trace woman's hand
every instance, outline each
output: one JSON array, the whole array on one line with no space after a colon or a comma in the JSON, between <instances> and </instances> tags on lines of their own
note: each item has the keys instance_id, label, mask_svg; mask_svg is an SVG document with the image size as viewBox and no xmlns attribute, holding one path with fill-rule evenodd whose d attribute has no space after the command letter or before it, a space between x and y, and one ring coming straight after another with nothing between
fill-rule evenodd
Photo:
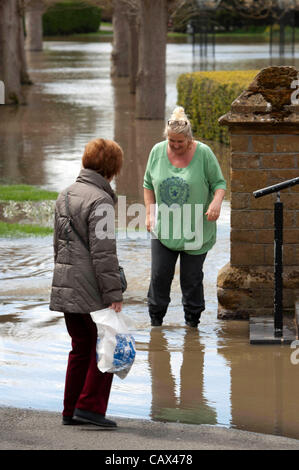
<instances>
[{"instance_id":1,"label":"woman's hand","mask_svg":"<svg viewBox=\"0 0 299 470\"><path fill-rule=\"evenodd\" d=\"M215 193L214 198L210 204L208 209L206 213L204 214L207 216L207 220L210 221L215 221L218 219L220 215L221 207L225 192L223 189L219 189L215 191Z\"/></svg>"},{"instance_id":2,"label":"woman's hand","mask_svg":"<svg viewBox=\"0 0 299 470\"><path fill-rule=\"evenodd\" d=\"M147 231L150 232L154 229L155 225L155 217L152 213L146 215L146 219L145 223Z\"/></svg>"},{"instance_id":3,"label":"woman's hand","mask_svg":"<svg viewBox=\"0 0 299 470\"><path fill-rule=\"evenodd\" d=\"M154 229L155 225L155 203L156 201L154 191L144 188L144 199L146 210L146 218L145 223L147 231L150 232Z\"/></svg>"},{"instance_id":4,"label":"woman's hand","mask_svg":"<svg viewBox=\"0 0 299 470\"><path fill-rule=\"evenodd\" d=\"M122 302L113 302L110 306L109 308L111 308L117 313L121 312L122 308Z\"/></svg>"},{"instance_id":5,"label":"woman's hand","mask_svg":"<svg viewBox=\"0 0 299 470\"><path fill-rule=\"evenodd\" d=\"M219 218L220 214L221 207L221 203L214 203L214 201L212 201L205 215L207 216L207 220L210 221L215 221Z\"/></svg>"}]
</instances>

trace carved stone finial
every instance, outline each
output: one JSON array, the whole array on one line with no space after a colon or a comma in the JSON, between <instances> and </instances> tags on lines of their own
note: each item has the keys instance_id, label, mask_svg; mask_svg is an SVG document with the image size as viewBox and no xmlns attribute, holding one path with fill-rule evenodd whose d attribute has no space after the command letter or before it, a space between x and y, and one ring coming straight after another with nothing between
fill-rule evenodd
<instances>
[{"instance_id":1,"label":"carved stone finial","mask_svg":"<svg viewBox=\"0 0 299 470\"><path fill-rule=\"evenodd\" d=\"M286 105L291 105L291 96L294 90L292 86L293 81L297 79L298 72L294 67L288 66L271 66L273 67L268 67L261 70L247 89L247 90L253 94L261 94L272 107L272 111L280 111Z\"/></svg>"},{"instance_id":2,"label":"carved stone finial","mask_svg":"<svg viewBox=\"0 0 299 470\"><path fill-rule=\"evenodd\" d=\"M232 104L230 111L219 119L220 125L238 125L246 122L249 124L294 124L299 125L299 104L292 102L292 95L298 87L298 72L295 67L289 66L271 66L263 69L258 73L253 81Z\"/></svg>"}]
</instances>

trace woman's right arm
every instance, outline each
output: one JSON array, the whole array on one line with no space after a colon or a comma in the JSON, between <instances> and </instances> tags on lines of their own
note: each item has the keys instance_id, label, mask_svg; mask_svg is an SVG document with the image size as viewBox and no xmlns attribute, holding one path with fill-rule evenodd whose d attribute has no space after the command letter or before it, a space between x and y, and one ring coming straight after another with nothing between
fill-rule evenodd
<instances>
[{"instance_id":1,"label":"woman's right arm","mask_svg":"<svg viewBox=\"0 0 299 470\"><path fill-rule=\"evenodd\" d=\"M144 200L146 211L146 227L148 232L152 231L154 227L155 223L155 206L156 200L154 191L146 188L144 188Z\"/></svg>"}]
</instances>

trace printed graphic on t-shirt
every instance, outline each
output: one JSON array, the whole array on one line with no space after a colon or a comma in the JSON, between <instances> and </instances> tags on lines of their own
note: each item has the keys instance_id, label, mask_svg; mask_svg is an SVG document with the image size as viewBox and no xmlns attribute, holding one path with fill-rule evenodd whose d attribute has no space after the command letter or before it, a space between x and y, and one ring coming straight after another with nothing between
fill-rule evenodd
<instances>
[{"instance_id":1,"label":"printed graphic on t-shirt","mask_svg":"<svg viewBox=\"0 0 299 470\"><path fill-rule=\"evenodd\" d=\"M173 204L184 205L187 201L189 197L189 186L183 178L177 177L172 177L164 180L161 184L159 189L161 201L167 205L167 206L171 206Z\"/></svg>"}]
</instances>

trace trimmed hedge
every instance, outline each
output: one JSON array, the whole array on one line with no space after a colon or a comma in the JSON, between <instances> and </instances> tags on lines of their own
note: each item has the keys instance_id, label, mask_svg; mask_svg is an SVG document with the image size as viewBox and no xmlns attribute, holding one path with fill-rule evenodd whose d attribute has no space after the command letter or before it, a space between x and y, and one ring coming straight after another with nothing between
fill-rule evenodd
<instances>
[{"instance_id":1,"label":"trimmed hedge","mask_svg":"<svg viewBox=\"0 0 299 470\"><path fill-rule=\"evenodd\" d=\"M183 106L192 124L194 134L199 137L208 140L212 140L228 144L229 142L228 129L224 126L218 125L218 119L230 110L231 104L252 81L259 71L257 70L249 70L245 71L220 71L196 72L180 75L177 82L178 98L178 105Z\"/></svg>"},{"instance_id":2,"label":"trimmed hedge","mask_svg":"<svg viewBox=\"0 0 299 470\"><path fill-rule=\"evenodd\" d=\"M57 3L50 7L43 16L43 34L46 36L65 35L79 33L84 33L97 32L99 29L101 21L101 11L98 7L90 5L84 2L65 2Z\"/></svg>"}]
</instances>

